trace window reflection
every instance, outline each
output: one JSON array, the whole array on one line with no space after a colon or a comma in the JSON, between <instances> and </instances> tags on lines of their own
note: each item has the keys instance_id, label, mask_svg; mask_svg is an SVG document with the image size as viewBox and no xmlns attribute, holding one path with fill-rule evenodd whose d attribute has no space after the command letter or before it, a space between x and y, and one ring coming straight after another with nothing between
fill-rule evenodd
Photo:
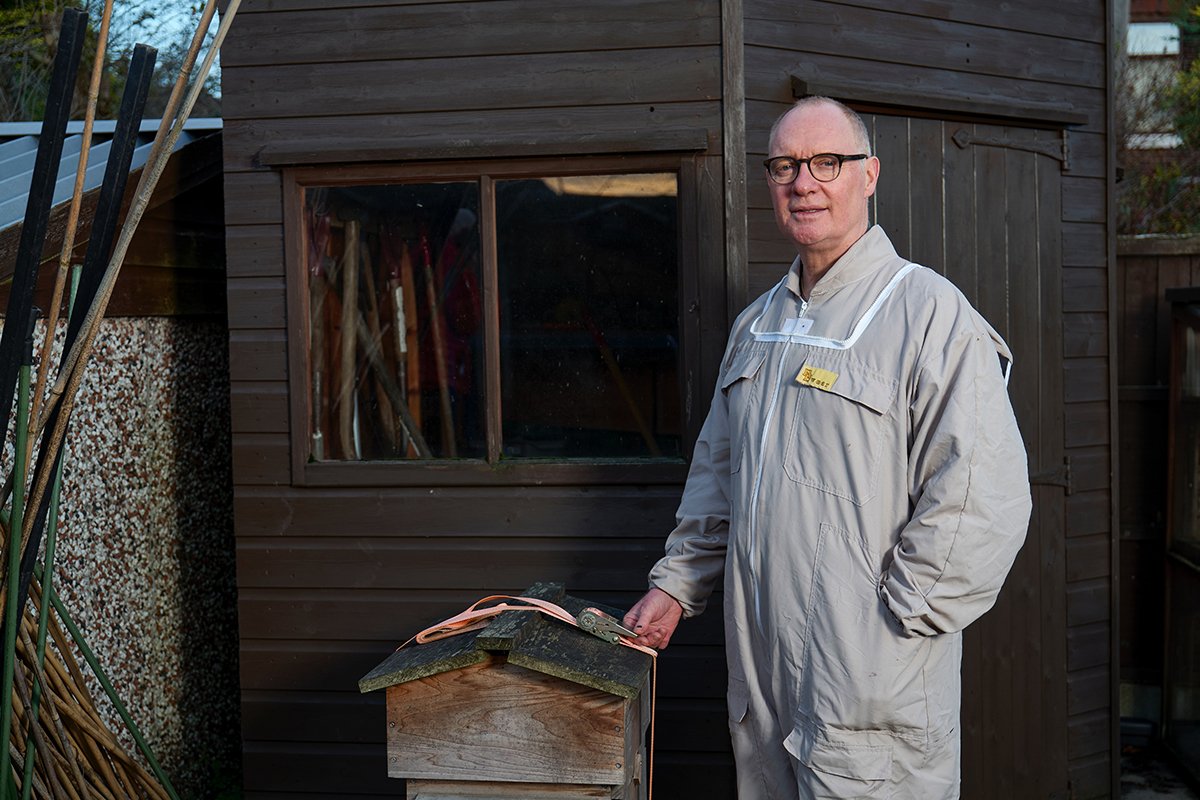
<instances>
[{"instance_id":1,"label":"window reflection","mask_svg":"<svg viewBox=\"0 0 1200 800\"><path fill-rule=\"evenodd\" d=\"M678 383L678 326L676 177L672 174L645 174L498 181L496 185L501 335L501 377L504 456L512 458L601 458L679 456L681 452Z\"/></svg>"},{"instance_id":2,"label":"window reflection","mask_svg":"<svg viewBox=\"0 0 1200 800\"><path fill-rule=\"evenodd\" d=\"M304 189L305 251L309 317L310 457L315 461L488 458L488 419L499 420L491 455L511 459L589 459L681 457L679 388L676 175L665 173L495 179L495 219L481 219L481 180L365 186L312 187ZM483 241L495 242L498 330L485 330ZM488 336L499 351L499 374L487 377ZM499 396L487 397L488 386L500 386Z\"/></svg>"},{"instance_id":3,"label":"window reflection","mask_svg":"<svg viewBox=\"0 0 1200 800\"><path fill-rule=\"evenodd\" d=\"M477 186L476 182L387 186L316 188L306 190L306 227L310 325L311 457L317 461L397 458L478 457L485 451L482 424L482 347Z\"/></svg>"}]
</instances>

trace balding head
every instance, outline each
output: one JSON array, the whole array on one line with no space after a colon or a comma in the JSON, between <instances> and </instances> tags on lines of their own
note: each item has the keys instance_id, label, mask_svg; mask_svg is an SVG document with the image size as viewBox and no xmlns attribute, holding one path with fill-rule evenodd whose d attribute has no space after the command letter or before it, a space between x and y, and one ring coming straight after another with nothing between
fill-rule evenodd
<instances>
[{"instance_id":1,"label":"balding head","mask_svg":"<svg viewBox=\"0 0 1200 800\"><path fill-rule=\"evenodd\" d=\"M842 103L831 98L817 95L812 95L797 100L791 107L777 118L771 127L768 142L768 154L773 155L775 151L776 134L780 125L784 119L794 112L822 104L836 108L846 119L852 127L857 151L868 155L872 154L869 132L863 120L859 114Z\"/></svg>"}]
</instances>

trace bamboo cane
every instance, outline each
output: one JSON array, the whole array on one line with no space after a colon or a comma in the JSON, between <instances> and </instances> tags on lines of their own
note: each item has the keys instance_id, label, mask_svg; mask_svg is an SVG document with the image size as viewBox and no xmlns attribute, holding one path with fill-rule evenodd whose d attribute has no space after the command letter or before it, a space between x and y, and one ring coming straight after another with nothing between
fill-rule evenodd
<instances>
[{"instance_id":1,"label":"bamboo cane","mask_svg":"<svg viewBox=\"0 0 1200 800\"><path fill-rule=\"evenodd\" d=\"M21 790L22 800L29 800L32 789L33 770L36 759L33 755L34 751L29 742L36 744L36 751L43 754L49 762L50 749L43 736L38 720L37 706L26 687L23 680L17 680L16 685L22 700L30 709L29 736L26 741L25 760ZM55 798L62 798L64 793L52 769L47 772L47 782ZM28 652L32 652L32 645L26 632L22 629L23 639ZM40 682L35 679L33 683L35 694L38 690Z\"/></svg>"},{"instance_id":2,"label":"bamboo cane","mask_svg":"<svg viewBox=\"0 0 1200 800\"><path fill-rule=\"evenodd\" d=\"M41 693L45 682L44 664L46 639L48 627L49 605L41 602L38 607L37 644L35 648L27 645L34 666L33 673L37 678L32 694L31 707L33 720L37 719ZM63 464L60 458L52 487L43 568L41 575L41 585L50 585L55 554L57 535L57 520ZM71 271L71 289L68 301L68 315L73 308L81 270L77 268ZM43 349L43 365L49 361L48 353ZM111 12L111 0L106 10ZM27 633L22 629L22 636L27 638ZM27 740L26 751L29 752L29 744ZM52 306L57 309L57 302ZM24 784L28 785L28 777ZM23 793L23 800L27 799Z\"/></svg>"},{"instance_id":3,"label":"bamboo cane","mask_svg":"<svg viewBox=\"0 0 1200 800\"><path fill-rule=\"evenodd\" d=\"M372 339L382 347L385 341L384 330L381 326L376 284L374 277L374 267L370 258L369 248L364 248L362 255L363 261L362 275L365 283L365 293L367 300L367 307L366 311L368 326ZM376 375L374 382L375 394L379 409L379 417L384 433L393 453L400 447L396 426L396 412L392 407L389 395L383 390L381 382Z\"/></svg>"},{"instance_id":4,"label":"bamboo cane","mask_svg":"<svg viewBox=\"0 0 1200 800\"><path fill-rule=\"evenodd\" d=\"M357 460L359 456L354 429L356 355L357 331L354 321L358 314L359 240L359 222L353 219L345 221L343 251L342 284L341 358L338 393L339 431L344 458Z\"/></svg>"},{"instance_id":5,"label":"bamboo cane","mask_svg":"<svg viewBox=\"0 0 1200 800\"><path fill-rule=\"evenodd\" d=\"M421 458L431 458L432 454L422 435L401 399L400 391L387 368L379 347L379 343L370 339L366 324L360 315L355 319L359 337L364 340L366 355L370 364L386 393L391 397L393 404L399 411L398 418L407 436L411 439L413 446Z\"/></svg>"},{"instance_id":6,"label":"bamboo cane","mask_svg":"<svg viewBox=\"0 0 1200 800\"><path fill-rule=\"evenodd\" d=\"M32 423L37 420L48 372L52 347L76 234L82 202L82 197L90 151L90 147L113 5L113 0L106 0L102 13L96 46L97 50L92 67L81 139L81 149L61 252L46 324L46 332L42 345L30 416ZM32 443L36 436L31 429L29 441L30 452L25 455L27 462L31 457Z\"/></svg>"},{"instance_id":7,"label":"bamboo cane","mask_svg":"<svg viewBox=\"0 0 1200 800\"><path fill-rule=\"evenodd\" d=\"M434 352L435 367L441 407L441 428L443 443L443 454L454 458L457 454L447 370L445 348L440 316L440 305L438 301L429 241L426 233L422 232L420 242L426 289L426 297L430 315L430 321Z\"/></svg>"},{"instance_id":8,"label":"bamboo cane","mask_svg":"<svg viewBox=\"0 0 1200 800\"><path fill-rule=\"evenodd\" d=\"M44 589L45 596L49 598L63 624L67 626L77 647L108 696L118 714L123 720L154 774L172 800L179 800L177 795L165 773L160 767L156 758L144 739L137 725L129 714L87 643L54 590L52 585Z\"/></svg>"}]
</instances>

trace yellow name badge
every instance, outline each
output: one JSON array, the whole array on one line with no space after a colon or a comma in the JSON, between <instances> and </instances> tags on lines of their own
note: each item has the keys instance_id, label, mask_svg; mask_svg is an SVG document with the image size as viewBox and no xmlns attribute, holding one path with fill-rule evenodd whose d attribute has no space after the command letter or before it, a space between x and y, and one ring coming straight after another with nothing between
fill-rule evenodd
<instances>
[{"instance_id":1,"label":"yellow name badge","mask_svg":"<svg viewBox=\"0 0 1200 800\"><path fill-rule=\"evenodd\" d=\"M839 377L838 373L808 365L805 365L798 374L795 379L800 385L809 386L823 390L830 390Z\"/></svg>"}]
</instances>

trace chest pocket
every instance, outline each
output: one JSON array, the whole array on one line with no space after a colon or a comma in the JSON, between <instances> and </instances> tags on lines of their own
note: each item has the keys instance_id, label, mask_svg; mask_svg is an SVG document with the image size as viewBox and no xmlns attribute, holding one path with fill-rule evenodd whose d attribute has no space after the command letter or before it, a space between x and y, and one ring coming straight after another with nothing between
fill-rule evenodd
<instances>
[{"instance_id":1,"label":"chest pocket","mask_svg":"<svg viewBox=\"0 0 1200 800\"><path fill-rule=\"evenodd\" d=\"M756 411L756 403L761 402L762 366L767 356L766 349L747 349L734 354L721 382L721 390L727 399L730 443L730 473L739 473L744 462L746 437L751 434L750 417L760 415Z\"/></svg>"},{"instance_id":2,"label":"chest pocket","mask_svg":"<svg viewBox=\"0 0 1200 800\"><path fill-rule=\"evenodd\" d=\"M803 366L817 368L819 379L826 388L790 381L790 391L796 396L784 460L784 471L791 480L848 500L860 505L875 497L878 485L884 432L900 381L868 369L842 354L809 355ZM836 379L829 384L829 373L836 374Z\"/></svg>"}]
</instances>

